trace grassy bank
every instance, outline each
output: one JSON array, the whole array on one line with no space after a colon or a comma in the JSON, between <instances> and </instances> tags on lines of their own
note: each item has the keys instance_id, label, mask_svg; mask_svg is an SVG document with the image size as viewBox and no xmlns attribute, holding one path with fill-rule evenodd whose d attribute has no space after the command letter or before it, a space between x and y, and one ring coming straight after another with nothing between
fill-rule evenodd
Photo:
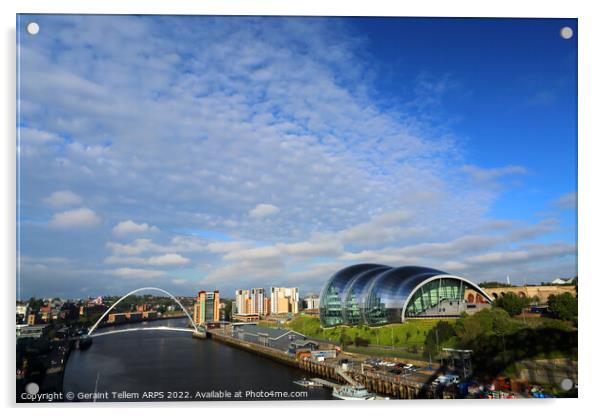
<instances>
[{"instance_id":1,"label":"grassy bank","mask_svg":"<svg viewBox=\"0 0 602 416\"><path fill-rule=\"evenodd\" d=\"M412 346L408 349L401 347L387 348L389 349L374 347L358 347L351 345L344 348L346 352L361 354L373 357L394 358L418 361L425 361L422 350L418 350L418 352L411 352Z\"/></svg>"},{"instance_id":2,"label":"grassy bank","mask_svg":"<svg viewBox=\"0 0 602 416\"><path fill-rule=\"evenodd\" d=\"M369 327L364 325L352 327L342 326L331 328L321 328L319 319L315 317L298 317L286 323L288 327L309 337L337 342L341 342L342 339L346 339L352 343L358 338L373 346L377 346L411 348L421 348L424 344L427 334L441 319L422 319L410 320L402 324L391 324L379 327Z\"/></svg>"}]
</instances>

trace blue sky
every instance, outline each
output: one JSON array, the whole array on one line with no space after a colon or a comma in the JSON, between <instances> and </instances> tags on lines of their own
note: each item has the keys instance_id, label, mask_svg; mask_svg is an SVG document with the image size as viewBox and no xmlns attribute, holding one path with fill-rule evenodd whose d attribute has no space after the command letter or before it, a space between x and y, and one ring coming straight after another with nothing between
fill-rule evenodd
<instances>
[{"instance_id":1,"label":"blue sky","mask_svg":"<svg viewBox=\"0 0 602 416\"><path fill-rule=\"evenodd\" d=\"M80 297L114 293L152 284L182 295L218 287L227 297L238 287L300 286L302 293L317 292L335 270L357 262L431 266L479 281L504 280L507 273L515 283L538 282L576 274L576 122L577 21L570 19L292 18L21 15L19 19L19 161L20 295ZM41 25L38 36L26 35L24 25L33 19ZM571 26L576 36L567 40L559 35L562 27Z\"/></svg>"}]
</instances>

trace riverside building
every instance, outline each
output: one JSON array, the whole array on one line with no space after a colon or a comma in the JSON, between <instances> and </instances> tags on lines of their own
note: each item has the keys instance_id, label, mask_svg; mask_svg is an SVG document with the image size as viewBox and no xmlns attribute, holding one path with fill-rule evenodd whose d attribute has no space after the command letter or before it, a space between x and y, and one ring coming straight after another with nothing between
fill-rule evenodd
<instances>
[{"instance_id":1,"label":"riverside building","mask_svg":"<svg viewBox=\"0 0 602 416\"><path fill-rule=\"evenodd\" d=\"M372 326L403 322L408 318L447 317L458 316L464 312L470 313L489 306L492 300L485 291L467 279L430 268L413 266L399 267L395 268L376 264L359 264L342 269L333 275L324 286L320 295L320 319L322 327L330 327L340 325L357 325L364 324ZM466 291L480 295L467 298Z\"/></svg>"},{"instance_id":2,"label":"riverside building","mask_svg":"<svg viewBox=\"0 0 602 416\"><path fill-rule=\"evenodd\" d=\"M220 296L218 290L211 292L202 291L198 291L197 300L194 306L193 319L197 325L209 322L219 321Z\"/></svg>"},{"instance_id":3,"label":"riverside building","mask_svg":"<svg viewBox=\"0 0 602 416\"><path fill-rule=\"evenodd\" d=\"M296 315L299 311L299 288L271 287L270 292L271 314L286 314L291 313Z\"/></svg>"}]
</instances>

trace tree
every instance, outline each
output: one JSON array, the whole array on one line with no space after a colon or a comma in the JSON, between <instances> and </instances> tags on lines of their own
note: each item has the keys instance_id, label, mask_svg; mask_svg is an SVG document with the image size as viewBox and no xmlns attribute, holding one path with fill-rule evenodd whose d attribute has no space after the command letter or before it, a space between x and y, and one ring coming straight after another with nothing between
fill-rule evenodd
<instances>
[{"instance_id":1,"label":"tree","mask_svg":"<svg viewBox=\"0 0 602 416\"><path fill-rule=\"evenodd\" d=\"M442 343L446 341L457 334L454 328L449 322L445 321L439 321L428 333L425 340L424 353L425 357L432 356L436 356L438 353Z\"/></svg>"},{"instance_id":2,"label":"tree","mask_svg":"<svg viewBox=\"0 0 602 416\"><path fill-rule=\"evenodd\" d=\"M357 347L366 347L369 345L369 341L368 340L357 335L356 334L354 341L354 345Z\"/></svg>"},{"instance_id":3,"label":"tree","mask_svg":"<svg viewBox=\"0 0 602 416\"><path fill-rule=\"evenodd\" d=\"M493 281L487 281L479 283L479 287L484 288L503 287L512 287L512 285L511 284Z\"/></svg>"},{"instance_id":4,"label":"tree","mask_svg":"<svg viewBox=\"0 0 602 416\"><path fill-rule=\"evenodd\" d=\"M550 295L548 299L548 311L552 317L559 319L566 320L577 320L578 312L578 302L576 298L569 293L565 293L558 295Z\"/></svg>"},{"instance_id":5,"label":"tree","mask_svg":"<svg viewBox=\"0 0 602 416\"><path fill-rule=\"evenodd\" d=\"M44 307L44 300L33 297L31 297L28 302L28 307L29 305L30 310L39 310L43 305Z\"/></svg>"},{"instance_id":6,"label":"tree","mask_svg":"<svg viewBox=\"0 0 602 416\"><path fill-rule=\"evenodd\" d=\"M348 336L346 332L343 331L340 335L339 337L339 341L342 346L346 346L351 344L352 342L352 341L351 337Z\"/></svg>"},{"instance_id":7,"label":"tree","mask_svg":"<svg viewBox=\"0 0 602 416\"><path fill-rule=\"evenodd\" d=\"M511 316L515 316L521 313L524 308L528 306L528 299L519 296L513 293L507 293L506 295L502 296L495 300L494 305L503 309Z\"/></svg>"},{"instance_id":8,"label":"tree","mask_svg":"<svg viewBox=\"0 0 602 416\"><path fill-rule=\"evenodd\" d=\"M472 315L463 314L456 322L456 333L461 344L466 345L476 338L482 335L492 336L497 334L501 328L506 333L506 321L511 320L508 312L501 308L486 308Z\"/></svg>"}]
</instances>

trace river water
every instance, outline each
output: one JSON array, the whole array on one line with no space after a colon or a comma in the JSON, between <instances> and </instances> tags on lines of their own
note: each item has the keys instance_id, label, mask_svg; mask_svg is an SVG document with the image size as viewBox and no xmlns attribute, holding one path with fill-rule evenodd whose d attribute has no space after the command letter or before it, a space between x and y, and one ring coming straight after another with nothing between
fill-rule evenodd
<instances>
[{"instance_id":1,"label":"river water","mask_svg":"<svg viewBox=\"0 0 602 416\"><path fill-rule=\"evenodd\" d=\"M69 401L118 401L187 400L318 400L331 399L331 390L324 388L306 388L296 385L292 381L311 376L299 369L289 367L251 353L209 339L203 340L192 338L191 333L171 331L136 331L95 337L92 346L86 351L73 350L68 360L64 377L64 391ZM143 326L157 326L186 327L186 319L174 319L125 325L97 330L99 333Z\"/></svg>"}]
</instances>

